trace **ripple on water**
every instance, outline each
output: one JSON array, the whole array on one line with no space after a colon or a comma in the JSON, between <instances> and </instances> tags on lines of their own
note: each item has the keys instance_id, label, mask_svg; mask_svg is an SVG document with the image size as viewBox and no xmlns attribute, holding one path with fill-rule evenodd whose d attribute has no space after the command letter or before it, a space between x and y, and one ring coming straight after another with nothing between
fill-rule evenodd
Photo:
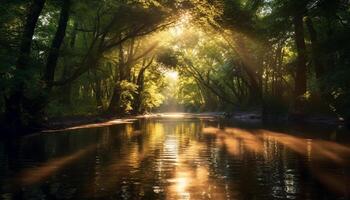
<instances>
[{"instance_id":1,"label":"ripple on water","mask_svg":"<svg viewBox=\"0 0 350 200\"><path fill-rule=\"evenodd\" d=\"M210 122L191 119L182 120L174 119L141 121L134 124L119 125L101 129L86 129L79 131L44 134L37 135L16 146L6 149L4 143L0 143L0 193L2 199L13 199L19 195L36 199L43 198L90 199L220 199L346 199L348 194L350 167L345 164L349 148L332 141L327 142L301 138L285 133L280 133L264 130L247 130L229 126L223 130L216 129L218 122ZM8 180L20 174L24 174L26 180L34 180L33 184L22 187L14 182L11 188ZM28 169L35 173L22 173Z\"/></svg>"}]
</instances>

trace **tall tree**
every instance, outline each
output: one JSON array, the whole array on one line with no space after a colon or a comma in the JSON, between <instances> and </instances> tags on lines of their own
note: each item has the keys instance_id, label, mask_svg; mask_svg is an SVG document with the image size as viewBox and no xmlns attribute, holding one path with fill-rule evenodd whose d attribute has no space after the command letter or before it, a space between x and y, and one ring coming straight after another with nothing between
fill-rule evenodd
<instances>
[{"instance_id":1,"label":"tall tree","mask_svg":"<svg viewBox=\"0 0 350 200\"><path fill-rule=\"evenodd\" d=\"M322 59L322 57L320 53L320 49L319 44L318 35L315 28L314 27L313 22L310 16L306 17L306 23L307 27L310 37L312 52L312 59L314 67L316 78L319 80L322 76L324 73L324 65L321 59Z\"/></svg>"},{"instance_id":2,"label":"tall tree","mask_svg":"<svg viewBox=\"0 0 350 200\"><path fill-rule=\"evenodd\" d=\"M297 107L301 106L301 102L300 100L301 96L305 94L307 89L307 68L306 64L307 58L307 54L305 42L304 37L303 16L303 13L297 12L293 18L293 22L295 33L295 42L298 56L297 57L297 62L295 78L295 92L296 104L297 110L302 109Z\"/></svg>"},{"instance_id":3,"label":"tall tree","mask_svg":"<svg viewBox=\"0 0 350 200\"><path fill-rule=\"evenodd\" d=\"M16 81L13 86L8 97L5 97L5 103L6 101L5 110L5 116L8 122L7 125L10 129L15 130L21 127L24 123L21 116L24 111L23 105L24 97L24 92L26 85L25 83L28 75L26 72L28 69L28 65L30 61L30 56L32 45L32 41L37 22L45 4L45 0L33 0L31 3L27 12L28 12L25 23L20 46L18 59L17 60L16 69L14 77Z\"/></svg>"},{"instance_id":4,"label":"tall tree","mask_svg":"<svg viewBox=\"0 0 350 200\"><path fill-rule=\"evenodd\" d=\"M67 26L67 22L68 22L71 3L71 1L69 0L63 0L60 15L59 21L56 33L52 42L50 50L48 56L46 65L46 69L44 74L45 88L49 91L50 91L53 85L53 84L57 63L59 56L59 51L65 36Z\"/></svg>"}]
</instances>

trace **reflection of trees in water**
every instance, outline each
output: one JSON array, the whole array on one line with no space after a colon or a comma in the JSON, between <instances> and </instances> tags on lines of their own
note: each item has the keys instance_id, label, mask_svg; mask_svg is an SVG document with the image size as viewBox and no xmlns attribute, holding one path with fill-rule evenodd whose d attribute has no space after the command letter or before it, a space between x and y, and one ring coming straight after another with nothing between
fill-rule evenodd
<instances>
[{"instance_id":1,"label":"reflection of trees in water","mask_svg":"<svg viewBox=\"0 0 350 200\"><path fill-rule=\"evenodd\" d=\"M278 159L282 158L281 163L284 167L283 172L284 177L279 177L280 181L284 179L284 183L278 183L284 187L287 192L293 193L297 192L292 179L296 179L295 172L290 173L294 167L288 167L291 156L285 149L286 148L295 152L305 158L305 162L299 163L300 171L301 176L305 175L303 167L305 164L313 177L314 176L325 186L336 193L343 195L347 195L348 187L349 173L343 170L350 166L349 157L350 159L350 147L333 142L316 139L309 139L301 138L286 134L264 130L248 130L236 128L225 128L224 130L211 127L203 128L203 133L207 135L212 135L216 137L218 145L223 146L230 155L234 155L238 158L245 158L247 153L251 153L257 156L263 156L263 161L267 164L279 163ZM256 172L260 170L256 169L251 171ZM271 175L281 174L277 172ZM291 158L300 160L301 158ZM279 169L273 167L270 169ZM303 179L304 177L299 177L299 179Z\"/></svg>"},{"instance_id":2,"label":"reflection of trees in water","mask_svg":"<svg viewBox=\"0 0 350 200\"><path fill-rule=\"evenodd\" d=\"M134 123L95 129L82 129L81 131L53 133L26 138L17 148L17 156L14 165L23 162L23 158L37 158L36 164L19 173L24 183L28 185L16 192L25 196L39 197L43 195L47 197L51 196L56 198L60 196L73 197L98 198L110 197L116 199L120 198L171 199L205 199L209 198L220 199L243 199L300 198L308 198L306 194L313 195L309 198L333 197L324 187L346 197L349 176L348 172L350 152L349 147L333 142L315 139L306 139L286 134L259 129L251 130L231 128L218 129L219 125L215 122L180 118L175 120L155 119L140 120Z\"/></svg>"},{"instance_id":3,"label":"reflection of trees in water","mask_svg":"<svg viewBox=\"0 0 350 200\"><path fill-rule=\"evenodd\" d=\"M76 167L76 163L84 158L87 159L86 155L91 155L96 145L97 136L102 130L87 130L61 133L39 134L24 137L12 142L5 142L5 144L11 144L4 149L4 155L8 158L5 163L9 164L4 172L5 177L1 177L1 185L5 186L1 188L1 193L5 193L5 196L11 196L15 199L32 198L39 198L43 196L52 197L56 195L65 195L70 196L71 192L67 191L73 191L75 186L64 178L66 168ZM81 177L82 180L87 177Z\"/></svg>"}]
</instances>

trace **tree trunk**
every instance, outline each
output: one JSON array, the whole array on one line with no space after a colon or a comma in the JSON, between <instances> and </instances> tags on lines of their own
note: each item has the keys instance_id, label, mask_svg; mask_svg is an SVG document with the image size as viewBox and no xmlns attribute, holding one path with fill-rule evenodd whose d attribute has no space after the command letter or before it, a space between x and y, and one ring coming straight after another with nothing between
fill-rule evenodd
<instances>
[{"instance_id":1,"label":"tree trunk","mask_svg":"<svg viewBox=\"0 0 350 200\"><path fill-rule=\"evenodd\" d=\"M16 71L14 75L16 80L17 80L9 95L5 100L6 103L5 114L7 122L7 126L11 129L15 131L19 129L24 123L20 116L23 114L23 107L25 83L28 78L25 74L28 69L26 67L30 60L30 55L32 44L32 40L38 19L43 8L46 0L34 0L30 5L26 19L20 47L19 54L16 65Z\"/></svg>"},{"instance_id":2,"label":"tree trunk","mask_svg":"<svg viewBox=\"0 0 350 200\"><path fill-rule=\"evenodd\" d=\"M28 11L28 14L26 18L26 24L25 22L24 30L20 47L19 55L16 66L17 70L24 70L29 61L30 54L32 45L32 40L38 19L43 8L45 3L45 0L34 0L31 5Z\"/></svg>"},{"instance_id":3,"label":"tree trunk","mask_svg":"<svg viewBox=\"0 0 350 200\"><path fill-rule=\"evenodd\" d=\"M109 104L108 111L111 114L119 114L121 109L120 107L121 93L121 85L120 85L122 80L125 80L125 71L124 67L125 63L123 46L121 45L120 44L119 53L119 63L116 68L116 72L120 73L119 74L119 76L117 78L115 85L113 89L112 97Z\"/></svg>"},{"instance_id":4,"label":"tree trunk","mask_svg":"<svg viewBox=\"0 0 350 200\"><path fill-rule=\"evenodd\" d=\"M120 108L117 107L120 105L119 103L121 96L121 91L120 84L118 83L116 83L113 89L112 96L111 100L110 101L108 109L108 113L113 114L119 113Z\"/></svg>"},{"instance_id":5,"label":"tree trunk","mask_svg":"<svg viewBox=\"0 0 350 200\"><path fill-rule=\"evenodd\" d=\"M62 95L60 97L60 102L65 105L69 107L71 106L71 101L72 87L72 83L70 82L62 86L61 91ZM71 38L69 46L71 51L74 51L74 47L75 47L77 32L78 24L75 20L73 30L71 34ZM64 67L62 75L61 80L65 80L65 78L69 76L72 70L71 70L69 65L67 64L68 62L64 65Z\"/></svg>"},{"instance_id":6,"label":"tree trunk","mask_svg":"<svg viewBox=\"0 0 350 200\"><path fill-rule=\"evenodd\" d=\"M306 91L307 87L306 76L307 71L306 62L307 57L306 56L306 47L304 39L303 17L303 16L301 15L296 15L293 20L295 29L295 39L297 50L298 55L297 60L296 76L295 85L295 96L298 97L302 96Z\"/></svg>"},{"instance_id":7,"label":"tree trunk","mask_svg":"<svg viewBox=\"0 0 350 200\"><path fill-rule=\"evenodd\" d=\"M52 42L49 54L47 60L46 68L44 76L45 84L47 85L45 85L49 92L51 90L54 79L55 72L59 55L59 50L61 46L66 33L67 23L69 18L69 14L70 6L71 5L70 0L63 0L62 5L58 27L54 38Z\"/></svg>"},{"instance_id":8,"label":"tree trunk","mask_svg":"<svg viewBox=\"0 0 350 200\"><path fill-rule=\"evenodd\" d=\"M66 106L71 106L71 100L72 88L72 84L70 83L68 83L64 85L60 88L60 94L59 99L60 103L64 104ZM64 80L65 77L69 76L71 70L69 68L67 64L64 67L62 75L61 80Z\"/></svg>"},{"instance_id":9,"label":"tree trunk","mask_svg":"<svg viewBox=\"0 0 350 200\"><path fill-rule=\"evenodd\" d=\"M279 54L278 62L277 79L277 87L276 96L278 97L282 97L283 95L282 80L283 76L282 71L282 67L284 54L284 50L282 48L281 51Z\"/></svg>"},{"instance_id":10,"label":"tree trunk","mask_svg":"<svg viewBox=\"0 0 350 200\"><path fill-rule=\"evenodd\" d=\"M102 92L101 87L101 82L102 82L100 78L98 77L97 70L95 69L93 70L94 76L94 83L95 81L94 87L96 102L97 107L99 111L103 110Z\"/></svg>"},{"instance_id":11,"label":"tree trunk","mask_svg":"<svg viewBox=\"0 0 350 200\"><path fill-rule=\"evenodd\" d=\"M135 114L140 113L142 112L141 108L142 104L142 93L144 89L144 75L148 67L151 65L152 61L151 61L149 65L145 67L142 68L139 73L137 77L137 79L136 83L138 87L137 90L137 94L136 92L135 97L133 105L133 109Z\"/></svg>"},{"instance_id":12,"label":"tree trunk","mask_svg":"<svg viewBox=\"0 0 350 200\"><path fill-rule=\"evenodd\" d=\"M316 77L319 80L322 76L324 72L324 66L321 60L321 58L318 40L318 36L316 31L313 25L312 19L309 17L306 18L306 23L310 37L312 50L312 58L313 60Z\"/></svg>"},{"instance_id":13,"label":"tree trunk","mask_svg":"<svg viewBox=\"0 0 350 200\"><path fill-rule=\"evenodd\" d=\"M147 64L145 59L143 62L142 67L139 72L137 76L136 84L138 87L135 96L133 104L133 110L134 114L141 113L145 110L143 109L142 108L142 93L144 89L144 78L146 70L152 65L153 61L154 58L152 58Z\"/></svg>"},{"instance_id":14,"label":"tree trunk","mask_svg":"<svg viewBox=\"0 0 350 200\"><path fill-rule=\"evenodd\" d=\"M304 39L303 17L303 15L302 14L298 14L293 18L293 22L295 30L295 41L298 55L297 60L296 72L295 85L295 108L296 113L303 112L303 103L302 96L306 93L307 87L307 69L306 62L307 56L306 47Z\"/></svg>"},{"instance_id":15,"label":"tree trunk","mask_svg":"<svg viewBox=\"0 0 350 200\"><path fill-rule=\"evenodd\" d=\"M134 102L133 109L134 114L140 113L141 112L142 100L142 93L144 89L144 74L145 70L142 69L138 76L137 81L138 88L137 89L137 93L136 93Z\"/></svg>"}]
</instances>

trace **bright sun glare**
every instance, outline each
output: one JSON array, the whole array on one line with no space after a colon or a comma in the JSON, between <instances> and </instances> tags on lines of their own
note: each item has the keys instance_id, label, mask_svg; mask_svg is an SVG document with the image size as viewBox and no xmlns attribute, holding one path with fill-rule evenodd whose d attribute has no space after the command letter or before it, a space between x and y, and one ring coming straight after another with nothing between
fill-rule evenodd
<instances>
[{"instance_id":1,"label":"bright sun glare","mask_svg":"<svg viewBox=\"0 0 350 200\"><path fill-rule=\"evenodd\" d=\"M175 26L169 29L170 34L175 37L179 36L183 34L185 30L185 26L190 22L191 17L188 13L184 13L186 14L181 15L178 20L178 21Z\"/></svg>"},{"instance_id":2,"label":"bright sun glare","mask_svg":"<svg viewBox=\"0 0 350 200\"><path fill-rule=\"evenodd\" d=\"M178 80L178 72L176 71L169 71L167 72L166 73L166 77L174 81Z\"/></svg>"}]
</instances>

